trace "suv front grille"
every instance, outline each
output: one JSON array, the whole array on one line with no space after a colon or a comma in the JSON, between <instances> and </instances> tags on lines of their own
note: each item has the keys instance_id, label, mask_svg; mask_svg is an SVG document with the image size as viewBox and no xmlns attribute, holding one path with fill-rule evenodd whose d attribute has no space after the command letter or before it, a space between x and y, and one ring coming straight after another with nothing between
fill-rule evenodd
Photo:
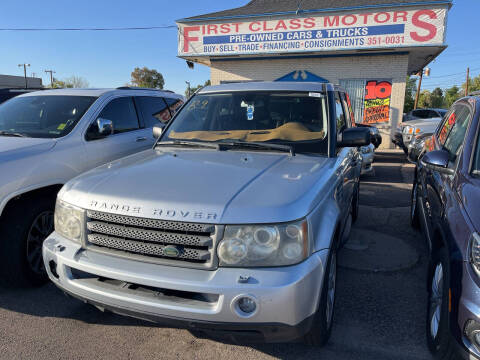
<instances>
[{"instance_id":1,"label":"suv front grille","mask_svg":"<svg viewBox=\"0 0 480 360\"><path fill-rule=\"evenodd\" d=\"M87 211L87 246L95 250L113 253L121 256L136 257L140 260L150 261L173 265L204 268L213 268L216 264L214 251L218 230L214 225L149 219L91 211Z\"/></svg>"}]
</instances>

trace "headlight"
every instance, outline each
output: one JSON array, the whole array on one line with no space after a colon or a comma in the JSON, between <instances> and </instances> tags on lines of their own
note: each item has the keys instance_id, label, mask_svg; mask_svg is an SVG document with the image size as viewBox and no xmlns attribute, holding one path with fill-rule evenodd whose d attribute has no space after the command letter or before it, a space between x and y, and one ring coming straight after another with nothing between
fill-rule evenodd
<instances>
[{"instance_id":1,"label":"headlight","mask_svg":"<svg viewBox=\"0 0 480 360\"><path fill-rule=\"evenodd\" d=\"M413 129L412 127L407 125L407 127L406 125L403 129L403 133L405 134L409 134L413 133Z\"/></svg>"},{"instance_id":2,"label":"headlight","mask_svg":"<svg viewBox=\"0 0 480 360\"><path fill-rule=\"evenodd\" d=\"M66 203L58 199L57 200L55 210L54 222L55 226L55 231L66 238L74 241L81 242L84 231L85 217L85 211L81 209Z\"/></svg>"},{"instance_id":3,"label":"headlight","mask_svg":"<svg viewBox=\"0 0 480 360\"><path fill-rule=\"evenodd\" d=\"M300 262L308 256L309 249L308 242L307 225L306 221L302 221L292 223L272 225L263 225L247 226L249 225L229 226L225 227L224 239L220 242L217 251L220 262L220 266L233 267L250 267L283 266L295 264Z\"/></svg>"}]
</instances>

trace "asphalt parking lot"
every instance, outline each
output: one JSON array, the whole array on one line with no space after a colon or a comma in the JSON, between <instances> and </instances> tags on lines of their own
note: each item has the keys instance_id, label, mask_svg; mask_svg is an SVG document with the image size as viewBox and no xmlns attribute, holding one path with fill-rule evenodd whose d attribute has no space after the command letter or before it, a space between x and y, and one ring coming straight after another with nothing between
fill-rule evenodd
<instances>
[{"instance_id":1,"label":"asphalt parking lot","mask_svg":"<svg viewBox=\"0 0 480 360\"><path fill-rule=\"evenodd\" d=\"M409 224L410 185L414 168L407 163L402 151L378 152L374 166L375 174L364 177L361 186L361 211L350 241L339 257L338 289L332 338L325 348L319 349L297 344L260 344L239 346L196 337L185 330L165 328L141 321L101 312L90 306L66 297L51 284L37 289L12 290L0 288L0 358L61 359L67 358L168 359L270 359L313 358L332 359L430 359L425 340L426 296L426 247L420 234L413 231Z\"/></svg>"}]
</instances>

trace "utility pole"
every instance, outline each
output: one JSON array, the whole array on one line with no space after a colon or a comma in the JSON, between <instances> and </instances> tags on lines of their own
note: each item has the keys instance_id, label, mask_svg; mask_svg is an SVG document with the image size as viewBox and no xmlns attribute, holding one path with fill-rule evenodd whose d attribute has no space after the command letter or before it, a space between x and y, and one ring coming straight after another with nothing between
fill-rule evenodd
<instances>
[{"instance_id":1,"label":"utility pole","mask_svg":"<svg viewBox=\"0 0 480 360\"><path fill-rule=\"evenodd\" d=\"M422 81L423 79L423 68L420 72L420 77L418 86L416 96L414 105L414 109L417 109L419 99L421 88Z\"/></svg>"},{"instance_id":2,"label":"utility pole","mask_svg":"<svg viewBox=\"0 0 480 360\"><path fill-rule=\"evenodd\" d=\"M26 70L27 66L30 67L30 64L25 63L23 64L18 64L18 67L22 67L23 65L24 71L25 87L26 90L28 88L28 84Z\"/></svg>"},{"instance_id":3,"label":"utility pole","mask_svg":"<svg viewBox=\"0 0 480 360\"><path fill-rule=\"evenodd\" d=\"M470 70L468 66L467 71L466 85L465 92L465 96L468 96L469 92L469 76Z\"/></svg>"},{"instance_id":4,"label":"utility pole","mask_svg":"<svg viewBox=\"0 0 480 360\"><path fill-rule=\"evenodd\" d=\"M49 73L50 75L51 84L51 88L53 88L53 74L56 73L55 71L51 70L45 70L45 73Z\"/></svg>"},{"instance_id":5,"label":"utility pole","mask_svg":"<svg viewBox=\"0 0 480 360\"><path fill-rule=\"evenodd\" d=\"M419 74L420 77L416 95L414 106L414 109L417 109L421 88L423 77L423 75L428 76L426 77L430 76L430 68L425 68L420 71Z\"/></svg>"},{"instance_id":6,"label":"utility pole","mask_svg":"<svg viewBox=\"0 0 480 360\"><path fill-rule=\"evenodd\" d=\"M188 86L188 91L187 89L188 97L189 99L191 95L191 85L189 81L185 81L185 82Z\"/></svg>"}]
</instances>

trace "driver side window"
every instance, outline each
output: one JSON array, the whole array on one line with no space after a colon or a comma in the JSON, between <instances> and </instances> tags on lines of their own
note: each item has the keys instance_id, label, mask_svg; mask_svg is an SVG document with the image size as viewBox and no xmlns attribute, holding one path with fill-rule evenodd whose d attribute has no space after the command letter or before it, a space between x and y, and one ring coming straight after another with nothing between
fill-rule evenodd
<instances>
[{"instance_id":1,"label":"driver side window","mask_svg":"<svg viewBox=\"0 0 480 360\"><path fill-rule=\"evenodd\" d=\"M112 100L109 104L108 103L97 118L102 118L113 121L114 134L122 133L139 129L139 124L136 110L133 101L132 97L121 97Z\"/></svg>"},{"instance_id":2,"label":"driver side window","mask_svg":"<svg viewBox=\"0 0 480 360\"><path fill-rule=\"evenodd\" d=\"M467 106L463 105L458 105L454 112L454 120L452 124L448 135L442 147L449 152L450 156L450 161L454 162L457 156L464 141L466 133L471 117L471 113Z\"/></svg>"}]
</instances>

